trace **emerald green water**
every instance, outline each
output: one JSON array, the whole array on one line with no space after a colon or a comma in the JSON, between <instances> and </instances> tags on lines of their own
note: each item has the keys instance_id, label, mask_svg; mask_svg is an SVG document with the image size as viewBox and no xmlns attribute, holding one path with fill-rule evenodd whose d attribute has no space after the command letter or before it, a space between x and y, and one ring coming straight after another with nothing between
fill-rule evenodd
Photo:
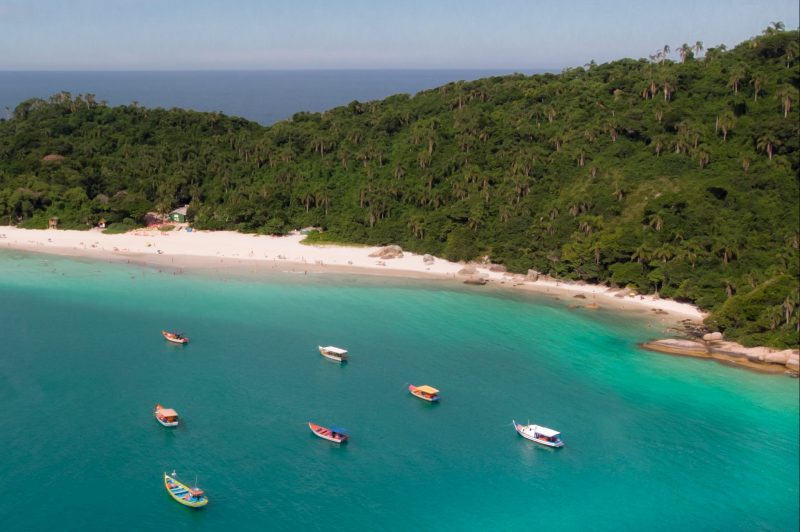
<instances>
[{"instance_id":1,"label":"emerald green water","mask_svg":"<svg viewBox=\"0 0 800 532\"><path fill-rule=\"evenodd\" d=\"M793 530L798 528L798 381L781 376L764 376L704 361L638 351L635 345L655 332L627 316L569 310L561 304L519 296L499 297L427 282L360 281L350 277L274 275L264 278L222 279L215 275L180 275L127 265L96 263L3 251L0 255L0 523L2 530L150 530L167 527L172 530L617 530L624 529ZM174 469L191 484L196 474L211 502L197 512L172 502L162 485L161 472ZM566 448L551 451L519 438L510 425L512 417L562 430ZM351 442L340 448L314 437L304 424L309 420L348 427ZM174 431L162 428L151 416L156 401L179 410L184 423ZM342 368L318 356L318 343L349 347L353 361ZM407 383L434 385L443 391L441 404L430 405L408 395ZM185 348L165 343L158 332L163 328L183 330L193 342Z\"/></svg>"}]
</instances>

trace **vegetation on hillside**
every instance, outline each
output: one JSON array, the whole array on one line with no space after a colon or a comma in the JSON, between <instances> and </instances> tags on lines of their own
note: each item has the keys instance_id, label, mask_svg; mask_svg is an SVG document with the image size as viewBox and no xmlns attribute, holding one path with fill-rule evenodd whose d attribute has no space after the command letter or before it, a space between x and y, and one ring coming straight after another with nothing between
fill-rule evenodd
<instances>
[{"instance_id":1,"label":"vegetation on hillside","mask_svg":"<svg viewBox=\"0 0 800 532\"><path fill-rule=\"evenodd\" d=\"M89 227L102 217L109 223L132 226L149 210L165 211L188 202L190 220L199 228L278 233L306 225L322 225L326 239L371 244L397 243L411 250L462 260L486 257L521 273L531 268L558 277L628 286L697 304L713 311L708 323L747 344L798 345L800 222L798 172L798 33L776 26L728 51L721 46L702 51L702 43L681 46L672 61L667 46L649 60L624 60L569 69L558 75L508 76L450 84L411 96L403 94L368 103L357 102L322 113L302 113L269 127L218 114L124 106L109 108L88 95L58 94L46 101L35 99L20 103L10 120L0 122L0 222L45 228L49 216L59 216L62 227Z\"/></svg>"}]
</instances>

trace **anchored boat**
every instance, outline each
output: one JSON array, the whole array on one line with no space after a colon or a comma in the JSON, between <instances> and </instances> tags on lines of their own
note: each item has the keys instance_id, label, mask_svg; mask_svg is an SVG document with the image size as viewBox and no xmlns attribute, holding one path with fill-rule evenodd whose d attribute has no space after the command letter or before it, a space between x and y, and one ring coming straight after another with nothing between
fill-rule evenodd
<instances>
[{"instance_id":1,"label":"anchored boat","mask_svg":"<svg viewBox=\"0 0 800 532\"><path fill-rule=\"evenodd\" d=\"M309 422L308 425L311 431L317 436L323 439L336 443L343 443L347 441L349 437L346 433L345 429L337 427L328 428Z\"/></svg>"},{"instance_id":2,"label":"anchored boat","mask_svg":"<svg viewBox=\"0 0 800 532\"><path fill-rule=\"evenodd\" d=\"M563 447L564 443L560 438L560 432L554 430L549 428L533 424L525 425L518 424L512 419L512 423L519 434L527 439L546 446L558 448Z\"/></svg>"},{"instance_id":3,"label":"anchored boat","mask_svg":"<svg viewBox=\"0 0 800 532\"><path fill-rule=\"evenodd\" d=\"M426 385L419 386L409 385L408 390L409 388L410 393L415 396L426 401L433 402L439 401L439 390L430 386Z\"/></svg>"},{"instance_id":4,"label":"anchored boat","mask_svg":"<svg viewBox=\"0 0 800 532\"><path fill-rule=\"evenodd\" d=\"M171 342L179 344L186 344L190 340L181 333L175 333L167 331L161 331L161 332L165 339Z\"/></svg>"},{"instance_id":5,"label":"anchored boat","mask_svg":"<svg viewBox=\"0 0 800 532\"><path fill-rule=\"evenodd\" d=\"M346 362L348 358L348 351L344 349L333 346L317 346L322 356L339 363Z\"/></svg>"},{"instance_id":6,"label":"anchored boat","mask_svg":"<svg viewBox=\"0 0 800 532\"><path fill-rule=\"evenodd\" d=\"M175 471L170 475L164 472L164 482L167 490L172 498L183 505L195 508L203 507L209 502L203 490L198 489L197 487L191 488L182 483L175 478Z\"/></svg>"},{"instance_id":7,"label":"anchored boat","mask_svg":"<svg viewBox=\"0 0 800 532\"><path fill-rule=\"evenodd\" d=\"M179 417L177 412L170 408L166 408L159 404L156 404L154 410L154 415L159 423L166 427L176 427L179 423Z\"/></svg>"}]
</instances>

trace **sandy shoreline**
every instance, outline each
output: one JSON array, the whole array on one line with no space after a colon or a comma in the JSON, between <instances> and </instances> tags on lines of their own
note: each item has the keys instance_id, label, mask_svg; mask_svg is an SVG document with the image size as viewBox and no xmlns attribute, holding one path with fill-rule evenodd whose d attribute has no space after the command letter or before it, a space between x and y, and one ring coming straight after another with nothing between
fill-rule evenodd
<instances>
[{"instance_id":1,"label":"sandy shoreline","mask_svg":"<svg viewBox=\"0 0 800 532\"><path fill-rule=\"evenodd\" d=\"M39 230L20 229L12 226L0 226L0 248L103 260L127 262L151 266L181 269L211 269L215 270L240 269L256 271L317 272L451 280L461 283L470 276L459 275L465 265L437 258L430 264L424 263L422 255L404 252L402 258L384 259L368 256L381 248L301 244L302 234L279 237L244 234L227 231L176 231L162 232L156 229L142 229L123 234L107 235L99 231ZM649 296L625 296L605 286L564 282L541 278L536 281L525 281L523 276L494 271L476 264L478 275L488 280L488 285L544 294L565 299L570 298L575 305L633 311L660 318L662 323L684 320L701 321L706 315L693 305Z\"/></svg>"}]
</instances>

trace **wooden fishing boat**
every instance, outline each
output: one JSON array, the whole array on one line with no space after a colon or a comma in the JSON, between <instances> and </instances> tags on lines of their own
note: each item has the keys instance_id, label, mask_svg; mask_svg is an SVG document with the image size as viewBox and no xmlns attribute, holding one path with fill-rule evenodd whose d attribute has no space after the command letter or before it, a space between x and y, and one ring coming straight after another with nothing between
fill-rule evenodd
<instances>
[{"instance_id":1,"label":"wooden fishing boat","mask_svg":"<svg viewBox=\"0 0 800 532\"><path fill-rule=\"evenodd\" d=\"M170 408L166 408L159 404L156 404L154 410L154 415L159 423L166 427L176 427L179 423L179 417L177 412Z\"/></svg>"},{"instance_id":2,"label":"wooden fishing boat","mask_svg":"<svg viewBox=\"0 0 800 532\"><path fill-rule=\"evenodd\" d=\"M336 443L343 443L347 441L349 437L346 433L345 429L337 427L327 428L308 421L308 425L311 431L317 436L323 439Z\"/></svg>"},{"instance_id":3,"label":"wooden fishing boat","mask_svg":"<svg viewBox=\"0 0 800 532\"><path fill-rule=\"evenodd\" d=\"M557 448L563 447L564 443L560 438L560 432L554 430L546 427L532 424L524 425L518 424L512 419L512 423L518 433L525 438L545 446Z\"/></svg>"},{"instance_id":4,"label":"wooden fishing boat","mask_svg":"<svg viewBox=\"0 0 800 532\"><path fill-rule=\"evenodd\" d=\"M439 390L430 386L426 385L419 386L409 385L408 389L412 395L429 402L435 402L439 401Z\"/></svg>"},{"instance_id":5,"label":"wooden fishing boat","mask_svg":"<svg viewBox=\"0 0 800 532\"><path fill-rule=\"evenodd\" d=\"M171 342L178 344L187 344L190 340L181 333L175 333L167 331L161 331L161 332L165 339Z\"/></svg>"},{"instance_id":6,"label":"wooden fishing boat","mask_svg":"<svg viewBox=\"0 0 800 532\"><path fill-rule=\"evenodd\" d=\"M348 359L348 351L344 349L333 346L317 346L322 356L339 363L346 362Z\"/></svg>"},{"instance_id":7,"label":"wooden fishing boat","mask_svg":"<svg viewBox=\"0 0 800 532\"><path fill-rule=\"evenodd\" d=\"M194 508L199 508L204 506L208 503L208 499L204 492L196 487L189 487L179 481L175 477L175 471L170 475L164 472L164 481L166 489L172 498L183 505Z\"/></svg>"}]
</instances>

